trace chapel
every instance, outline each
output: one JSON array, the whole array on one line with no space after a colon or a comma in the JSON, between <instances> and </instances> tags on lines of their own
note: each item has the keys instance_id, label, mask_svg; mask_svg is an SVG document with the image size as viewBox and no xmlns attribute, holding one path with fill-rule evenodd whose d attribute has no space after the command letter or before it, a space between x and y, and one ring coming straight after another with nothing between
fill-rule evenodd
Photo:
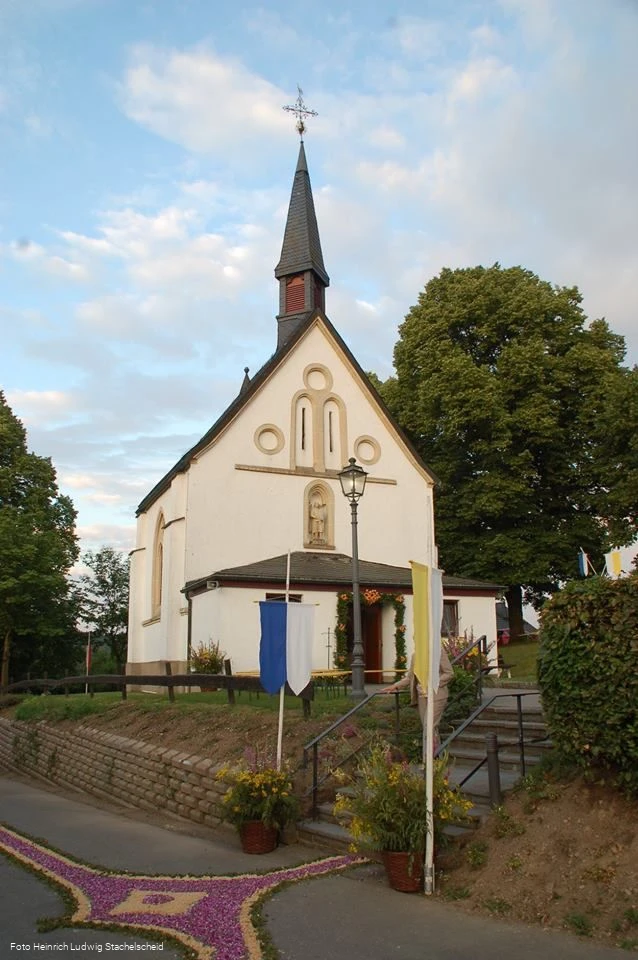
<instances>
[{"instance_id":1,"label":"chapel","mask_svg":"<svg viewBox=\"0 0 638 960\"><path fill-rule=\"evenodd\" d=\"M279 286L279 308L273 326L273 354L251 378L247 369L238 393L201 439L176 462L139 503L135 546L131 556L128 674L163 673L168 661L174 673L187 672L190 652L201 644L218 643L237 672L258 670L260 626L258 601L283 598L290 554L290 599L316 605L311 664L316 671L347 666L352 650L352 533L350 505L343 495L338 474L352 457L368 474L358 511L358 547L366 682L381 682L408 658L412 648L411 561L437 566L434 509L435 478L395 421L326 312L326 296L330 281L324 262L304 144L301 139L280 256L274 272ZM443 632L447 635L483 635L495 642L497 585L445 574Z\"/></svg>"}]
</instances>

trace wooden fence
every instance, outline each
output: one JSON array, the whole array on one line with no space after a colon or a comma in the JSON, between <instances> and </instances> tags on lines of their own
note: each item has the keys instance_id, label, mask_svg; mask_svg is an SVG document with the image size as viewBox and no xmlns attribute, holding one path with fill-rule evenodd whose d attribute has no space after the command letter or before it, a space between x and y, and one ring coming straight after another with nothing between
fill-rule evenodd
<instances>
[{"instance_id":1,"label":"wooden fence","mask_svg":"<svg viewBox=\"0 0 638 960\"><path fill-rule=\"evenodd\" d=\"M68 697L72 688L81 687L88 690L90 696L94 696L94 687L109 685L120 689L123 699L127 699L127 687L155 686L167 688L170 702L174 702L176 697L175 687L185 688L202 687L226 690L229 704L235 705L235 692L266 693L258 676L223 674L204 674L200 673L172 674L171 665L166 662L166 674L132 675L114 674L69 676L59 679L40 678L18 681L0 689L0 694L38 690L48 693L61 688ZM303 703L304 716L310 716L310 705L314 697L314 684L312 680L299 695ZM286 683L286 695L295 696Z\"/></svg>"}]
</instances>

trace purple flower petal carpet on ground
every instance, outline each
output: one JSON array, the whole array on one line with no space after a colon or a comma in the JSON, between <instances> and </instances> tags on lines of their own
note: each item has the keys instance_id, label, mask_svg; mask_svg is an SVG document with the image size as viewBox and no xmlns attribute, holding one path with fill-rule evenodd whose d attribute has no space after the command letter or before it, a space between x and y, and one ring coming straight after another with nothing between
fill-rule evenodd
<instances>
[{"instance_id":1,"label":"purple flower petal carpet on ground","mask_svg":"<svg viewBox=\"0 0 638 960\"><path fill-rule=\"evenodd\" d=\"M261 949L251 921L251 907L262 897L282 884L320 876L365 862L363 858L349 855L335 856L289 868L281 868L268 873L233 876L161 876L106 872L76 862L5 827L0 827L0 851L40 873L69 891L75 900L76 907L68 922L74 925L117 927L135 932L146 930L170 936L191 949L197 960L256 960L261 957Z\"/></svg>"}]
</instances>

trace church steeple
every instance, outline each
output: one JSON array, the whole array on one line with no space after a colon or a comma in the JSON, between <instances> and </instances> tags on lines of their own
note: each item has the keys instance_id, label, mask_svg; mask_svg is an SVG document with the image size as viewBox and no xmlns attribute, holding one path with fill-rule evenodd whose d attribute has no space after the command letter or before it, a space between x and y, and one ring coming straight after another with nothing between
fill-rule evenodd
<instances>
[{"instance_id":1,"label":"church steeple","mask_svg":"<svg viewBox=\"0 0 638 960\"><path fill-rule=\"evenodd\" d=\"M275 269L275 275L280 285L280 304L278 318L278 349L286 341L304 319L317 308L325 310L325 290L330 281L324 265L318 228L314 206L303 141L300 145L297 167L295 173L280 259Z\"/></svg>"}]
</instances>

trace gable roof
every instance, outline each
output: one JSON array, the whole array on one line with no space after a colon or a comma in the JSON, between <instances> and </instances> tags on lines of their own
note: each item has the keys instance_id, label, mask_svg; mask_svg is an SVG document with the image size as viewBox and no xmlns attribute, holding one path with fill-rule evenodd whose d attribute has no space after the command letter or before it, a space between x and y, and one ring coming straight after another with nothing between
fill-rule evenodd
<instances>
[{"instance_id":1,"label":"gable roof","mask_svg":"<svg viewBox=\"0 0 638 960\"><path fill-rule=\"evenodd\" d=\"M251 400L314 324L320 322L352 367L360 382L379 411L388 421L398 438L418 467L432 483L437 482L436 477L423 461L420 455L394 419L384 402L350 350L333 325L320 309L316 309L297 329L250 380L248 384L244 383L240 392L202 438L182 456L141 501L136 512L137 517L146 511L169 487L175 476L188 470L194 457L213 442Z\"/></svg>"},{"instance_id":2,"label":"gable roof","mask_svg":"<svg viewBox=\"0 0 638 960\"><path fill-rule=\"evenodd\" d=\"M290 554L290 581L296 585L332 586L337 588L352 587L352 557L338 553L297 551ZM205 586L207 581L214 580L224 583L243 584L269 583L283 585L286 580L287 555L284 554L264 560L216 571L204 577L187 582L183 592L189 593ZM382 563L359 560L359 579L362 587L379 587L412 591L411 569ZM492 595L500 593L502 588L496 584L469 578L456 577L443 574L443 588L454 592L461 591L483 592Z\"/></svg>"}]
</instances>

